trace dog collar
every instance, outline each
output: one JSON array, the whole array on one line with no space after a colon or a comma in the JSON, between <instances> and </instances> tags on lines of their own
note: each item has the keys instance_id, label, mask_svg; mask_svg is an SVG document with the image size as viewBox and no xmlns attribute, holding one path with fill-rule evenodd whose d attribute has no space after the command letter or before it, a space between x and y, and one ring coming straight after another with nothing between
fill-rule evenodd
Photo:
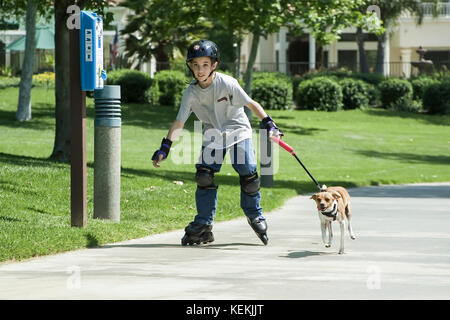
<instances>
[{"instance_id":1,"label":"dog collar","mask_svg":"<svg viewBox=\"0 0 450 320\"><path fill-rule=\"evenodd\" d=\"M332 208L331 212L324 211L320 211L322 214L328 217L333 218L333 222L334 221L336 220L337 212L337 202L334 202L333 209Z\"/></svg>"}]
</instances>

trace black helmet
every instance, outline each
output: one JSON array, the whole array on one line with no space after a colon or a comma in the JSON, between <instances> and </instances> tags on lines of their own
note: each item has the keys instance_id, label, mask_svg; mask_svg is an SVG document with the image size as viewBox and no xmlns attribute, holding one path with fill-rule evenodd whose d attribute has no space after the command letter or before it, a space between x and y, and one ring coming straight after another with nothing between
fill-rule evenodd
<instances>
[{"instance_id":1,"label":"black helmet","mask_svg":"<svg viewBox=\"0 0 450 320\"><path fill-rule=\"evenodd\" d=\"M219 61L219 51L215 43L209 40L198 40L191 44L187 51L186 62L190 62L193 58L202 57L209 57L216 61Z\"/></svg>"}]
</instances>

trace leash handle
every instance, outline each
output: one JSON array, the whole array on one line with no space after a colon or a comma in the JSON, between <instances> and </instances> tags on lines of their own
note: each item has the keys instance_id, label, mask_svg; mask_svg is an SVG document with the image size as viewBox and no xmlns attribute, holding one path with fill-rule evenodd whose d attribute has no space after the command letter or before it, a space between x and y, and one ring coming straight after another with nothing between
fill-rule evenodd
<instances>
[{"instance_id":1,"label":"leash handle","mask_svg":"<svg viewBox=\"0 0 450 320\"><path fill-rule=\"evenodd\" d=\"M290 153L294 155L295 155L294 148L293 148L289 145L280 139L281 138L276 137L272 137L272 141L273 141L279 145L284 149Z\"/></svg>"}]
</instances>

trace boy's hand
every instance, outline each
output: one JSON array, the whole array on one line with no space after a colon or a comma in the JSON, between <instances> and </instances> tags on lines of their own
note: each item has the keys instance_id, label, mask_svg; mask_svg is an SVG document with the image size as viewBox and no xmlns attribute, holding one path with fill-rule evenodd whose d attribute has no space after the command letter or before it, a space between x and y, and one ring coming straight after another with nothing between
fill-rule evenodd
<instances>
[{"instance_id":1,"label":"boy's hand","mask_svg":"<svg viewBox=\"0 0 450 320\"><path fill-rule=\"evenodd\" d=\"M172 141L166 138L163 138L161 144L160 148L156 151L155 151L152 157L153 165L154 167L159 168L159 163L167 158L168 155L172 144Z\"/></svg>"},{"instance_id":2,"label":"boy's hand","mask_svg":"<svg viewBox=\"0 0 450 320\"><path fill-rule=\"evenodd\" d=\"M165 160L164 156L163 154L159 154L157 159L153 160L153 166L156 168L160 168L160 167L159 163L164 160Z\"/></svg>"},{"instance_id":3,"label":"boy's hand","mask_svg":"<svg viewBox=\"0 0 450 320\"><path fill-rule=\"evenodd\" d=\"M281 139L282 136L284 136L283 132L277 127L270 116L265 117L267 118L262 119L262 123L269 133L269 139L271 139L273 137L278 137Z\"/></svg>"}]
</instances>

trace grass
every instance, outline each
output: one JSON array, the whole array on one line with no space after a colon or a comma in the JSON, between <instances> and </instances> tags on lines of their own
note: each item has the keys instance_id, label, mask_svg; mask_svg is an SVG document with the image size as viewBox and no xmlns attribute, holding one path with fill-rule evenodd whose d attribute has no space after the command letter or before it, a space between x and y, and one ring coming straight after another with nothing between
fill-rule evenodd
<instances>
[{"instance_id":1,"label":"grass","mask_svg":"<svg viewBox=\"0 0 450 320\"><path fill-rule=\"evenodd\" d=\"M117 223L93 218L93 150L94 146L93 101L88 99L87 137L88 185L88 224L86 229L70 227L70 165L47 160L53 148L54 132L54 91L35 87L32 92L33 120L21 124L14 120L17 102L18 88L3 88L0 94L0 261L18 260L80 248L91 247L185 227L195 216L195 171L193 161L197 159L192 146L189 156L193 163L176 164L171 157L158 170L152 167L150 157L165 135L176 114L174 108L134 104L123 104L121 194L121 222ZM269 112L285 135L285 141L294 147L301 160L320 183L350 187L370 185L450 181L450 138L448 134L450 117L403 113L376 109L331 113L293 110ZM294 158L286 152L279 149L278 171L274 178L274 188L262 188L262 205L265 212L278 208L290 197L314 191L315 186ZM239 202L239 179L230 164L226 164L215 178L219 187L219 199L216 222L243 216ZM181 146L192 145L185 135L175 143L171 156L181 152ZM195 115L185 124L188 131L193 132ZM184 181L182 186L173 181Z\"/></svg>"}]
</instances>

